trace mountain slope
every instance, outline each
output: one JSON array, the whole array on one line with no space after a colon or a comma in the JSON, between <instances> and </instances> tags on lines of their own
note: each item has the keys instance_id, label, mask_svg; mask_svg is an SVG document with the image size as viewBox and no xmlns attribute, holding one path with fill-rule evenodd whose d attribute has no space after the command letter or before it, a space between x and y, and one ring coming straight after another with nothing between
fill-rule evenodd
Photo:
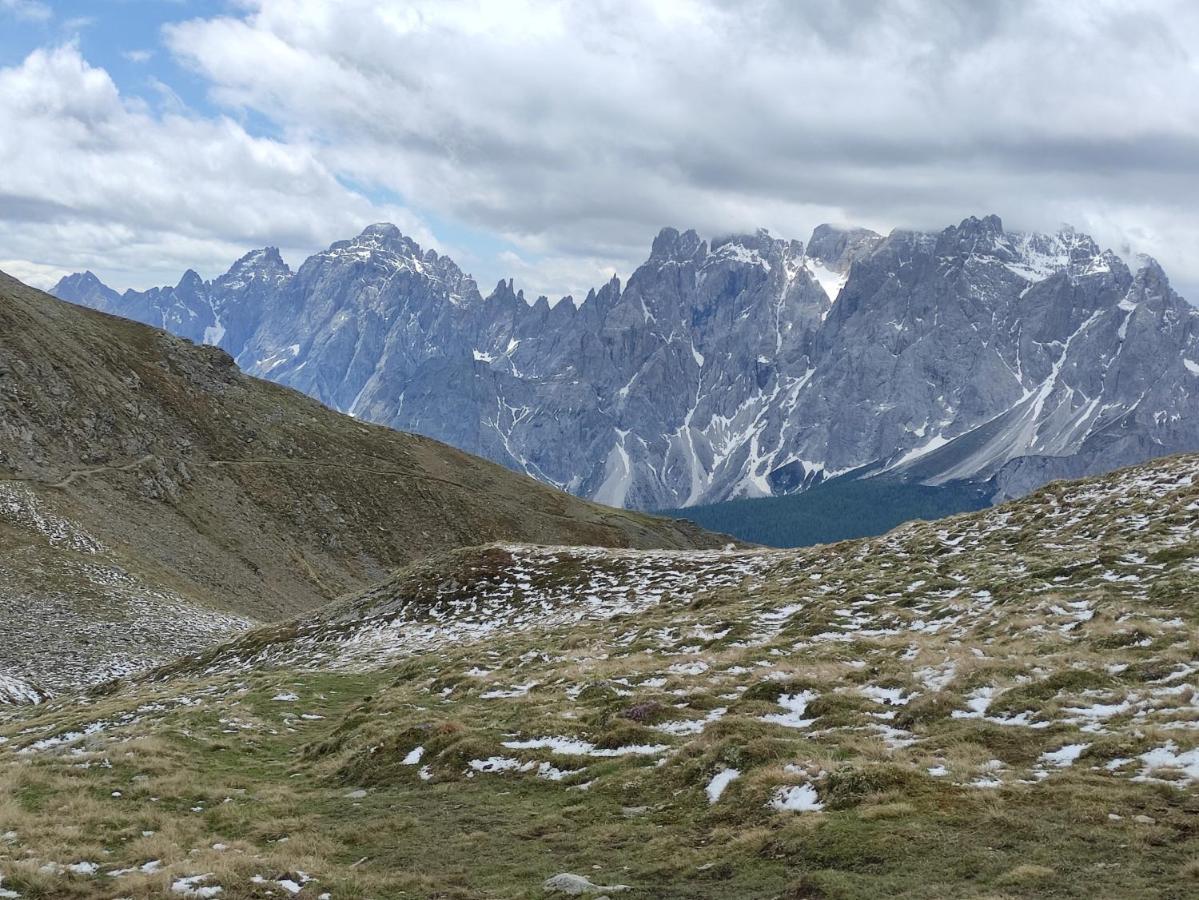
<instances>
[{"instance_id":1,"label":"mountain slope","mask_svg":"<svg viewBox=\"0 0 1199 900\"><path fill-rule=\"evenodd\" d=\"M1146 259L1134 273L1119 257L1069 228L1053 235L1009 232L991 215L933 233L847 231L820 226L805 245L759 233L703 242L696 233L664 229L626 285L614 279L581 302L528 303L504 281L486 299L450 259L422 249L392 226L377 225L308 259L293 276L268 249L246 257L231 274L206 285L187 279L171 291L177 306L146 312L146 296L130 293L120 300L124 315L190 324L182 333L200 341L209 330L210 309L239 310L258 325L226 330L218 341L250 372L292 386L359 417L435 437L577 494L632 508L666 508L793 493L867 465L927 484L994 479L999 499L1019 495L1055 477L1086 475L1199 445L1199 313L1174 293L1159 266ZM86 304L111 301L83 276L58 287L60 295ZM224 284L253 285L253 301L229 294Z\"/></svg>"},{"instance_id":2,"label":"mountain slope","mask_svg":"<svg viewBox=\"0 0 1199 900\"><path fill-rule=\"evenodd\" d=\"M61 302L0 274L0 559L0 591L4 599L5 671L55 689L137 667L198 646L233 629L298 612L380 579L398 565L451 547L502 540L672 548L720 545L723 539L671 521L595 506L426 438L353 421L291 390L244 376L222 350L197 347L161 331ZM60 655L43 641L60 641Z\"/></svg>"},{"instance_id":3,"label":"mountain slope","mask_svg":"<svg viewBox=\"0 0 1199 900\"><path fill-rule=\"evenodd\" d=\"M0 858L5 887L25 896L151 896L203 886L240 899L297 888L314 896L540 897L544 879L568 873L660 898L877 897L1185 897L1194 892L1199 751L1195 593L1199 585L1199 456L1189 454L1043 490L995 509L899 528L884 537L795 551L666 552L504 545L455 551L411 565L382 584L288 624L260 630L107 695L27 709L0 725L0 783L12 787ZM70 816L79 832L65 835L44 810Z\"/></svg>"}]
</instances>

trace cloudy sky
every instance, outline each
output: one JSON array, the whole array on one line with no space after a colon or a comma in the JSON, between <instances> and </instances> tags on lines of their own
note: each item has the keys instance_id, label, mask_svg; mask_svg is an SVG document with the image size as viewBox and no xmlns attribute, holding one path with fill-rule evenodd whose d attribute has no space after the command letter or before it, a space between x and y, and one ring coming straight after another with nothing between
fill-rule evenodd
<instances>
[{"instance_id":1,"label":"cloudy sky","mask_svg":"<svg viewBox=\"0 0 1199 900\"><path fill-rule=\"evenodd\" d=\"M968 215L997 212L1012 229L1053 229L1068 221L1119 252L1156 255L1184 295L1199 297L1199 2L896 0L887 3L790 0L412 0L108 0L104 3L0 0L0 267L43 286L67 272L89 267L117 288L174 282L189 265L211 278L252 246L278 245L290 263L375 221L392 221L423 243L449 253L486 288L509 275L531 295L577 293L644 260L653 234L666 223L716 234L762 227L801 240L820 222L939 229Z\"/></svg>"}]
</instances>

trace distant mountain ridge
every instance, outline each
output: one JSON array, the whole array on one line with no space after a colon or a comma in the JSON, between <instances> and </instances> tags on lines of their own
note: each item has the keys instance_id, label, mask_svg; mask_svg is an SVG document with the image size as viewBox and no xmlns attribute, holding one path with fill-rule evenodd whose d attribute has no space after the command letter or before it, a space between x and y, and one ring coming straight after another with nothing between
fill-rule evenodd
<instances>
[{"instance_id":1,"label":"distant mountain ridge","mask_svg":"<svg viewBox=\"0 0 1199 900\"><path fill-rule=\"evenodd\" d=\"M293 274L271 247L249 254L212 283L189 272L176 287L116 295L89 273L64 278L54 291L60 297L167 328L194 341L218 343L249 372L291 386L358 417L437 438L582 496L633 508L669 508L792 493L862 467L922 483L986 482L996 498L1015 497L1055 477L1079 477L1199 445L1199 313L1173 291L1161 267L1146 257L1133 272L1120 257L1070 228L1051 235L1007 232L995 215L929 233L818 227L807 243L775 239L765 232L704 241L693 231L661 230L645 263L623 284L615 278L577 303L528 302L504 280L485 298L451 259L421 248L391 225L376 225L309 258Z\"/></svg>"}]
</instances>

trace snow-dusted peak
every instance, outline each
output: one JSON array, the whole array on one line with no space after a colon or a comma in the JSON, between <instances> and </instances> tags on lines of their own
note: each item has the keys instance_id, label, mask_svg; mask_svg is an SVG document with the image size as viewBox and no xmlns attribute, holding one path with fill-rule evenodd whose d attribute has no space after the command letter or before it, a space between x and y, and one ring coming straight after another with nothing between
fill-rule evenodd
<instances>
[{"instance_id":1,"label":"snow-dusted peak","mask_svg":"<svg viewBox=\"0 0 1199 900\"><path fill-rule=\"evenodd\" d=\"M226 273L216 280L214 284L229 290L240 290L252 283L275 284L287 279L291 275L291 271L275 247L266 247L249 252L234 263Z\"/></svg>"},{"instance_id":2,"label":"snow-dusted peak","mask_svg":"<svg viewBox=\"0 0 1199 900\"><path fill-rule=\"evenodd\" d=\"M712 240L709 259L704 262L733 262L754 266L770 271L772 267L772 257L776 261L783 242L774 240L765 229L760 229L753 235L734 235Z\"/></svg>"},{"instance_id":3,"label":"snow-dusted peak","mask_svg":"<svg viewBox=\"0 0 1199 900\"><path fill-rule=\"evenodd\" d=\"M1118 256L1109 250L1102 250L1091 237L1066 226L1055 234L1029 233L1010 233L996 250L1009 270L1030 282L1039 282L1063 271L1072 281L1087 276L1107 273L1125 268Z\"/></svg>"},{"instance_id":4,"label":"snow-dusted peak","mask_svg":"<svg viewBox=\"0 0 1199 900\"><path fill-rule=\"evenodd\" d=\"M396 240L404 237L400 229L394 224L385 222L374 223L365 227L358 237L361 239L366 239L377 238L385 240Z\"/></svg>"},{"instance_id":5,"label":"snow-dusted peak","mask_svg":"<svg viewBox=\"0 0 1199 900\"><path fill-rule=\"evenodd\" d=\"M1063 272L1072 282L1086 277L1116 273L1127 274L1127 268L1117 254L1109 250L1103 250L1091 237L1065 225L1055 233L1005 231L998 216L990 215L982 218L970 217L936 235L937 254L944 264L955 265L963 261L986 265L1001 265L1028 283L1038 283Z\"/></svg>"},{"instance_id":6,"label":"snow-dusted peak","mask_svg":"<svg viewBox=\"0 0 1199 900\"><path fill-rule=\"evenodd\" d=\"M377 223L367 227L358 235L350 240L337 242L311 259L323 264L369 264L390 275L406 272L444 284L453 303L459 304L479 297L475 281L460 270L450 257L438 254L431 249L427 251L411 238L405 235L394 225L387 223Z\"/></svg>"},{"instance_id":7,"label":"snow-dusted peak","mask_svg":"<svg viewBox=\"0 0 1199 900\"><path fill-rule=\"evenodd\" d=\"M330 248L330 252L357 254L368 254L373 251L392 254L418 262L424 262L424 251L415 241L403 234L397 226L389 223L376 223L367 227L358 235L350 240L334 243Z\"/></svg>"}]
</instances>

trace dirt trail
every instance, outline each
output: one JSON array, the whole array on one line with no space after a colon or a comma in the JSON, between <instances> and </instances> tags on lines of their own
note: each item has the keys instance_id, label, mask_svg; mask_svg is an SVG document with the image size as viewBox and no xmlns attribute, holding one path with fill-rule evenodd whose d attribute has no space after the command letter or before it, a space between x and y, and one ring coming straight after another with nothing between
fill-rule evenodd
<instances>
[{"instance_id":1,"label":"dirt trail","mask_svg":"<svg viewBox=\"0 0 1199 900\"><path fill-rule=\"evenodd\" d=\"M151 461L155 458L153 454L147 454L137 460L121 465L105 465L71 471L67 476L58 482L48 483L49 488L64 488L71 484L77 477L84 477L108 471L129 471Z\"/></svg>"},{"instance_id":2,"label":"dirt trail","mask_svg":"<svg viewBox=\"0 0 1199 900\"><path fill-rule=\"evenodd\" d=\"M151 461L156 457L152 454L147 454L133 462L117 465L103 465L73 470L60 480L53 482L33 476L7 475L0 475L0 481L32 483L41 484L54 488L65 488L80 477L85 477L110 471L129 471Z\"/></svg>"},{"instance_id":3,"label":"dirt trail","mask_svg":"<svg viewBox=\"0 0 1199 900\"><path fill-rule=\"evenodd\" d=\"M373 468L366 466L281 457L275 458L218 459L205 461L202 465L208 468L265 466L277 465L340 469L373 476L408 478L441 483L466 491L473 489L460 482L413 470ZM111 472L126 472L159 459L166 459L155 454L147 454L132 462L88 467L70 471L66 476L55 482L31 476L0 475L0 482L19 482L44 485L48 487L62 489L67 487L80 478ZM604 521L629 518L624 510L613 509L602 516Z\"/></svg>"},{"instance_id":4,"label":"dirt trail","mask_svg":"<svg viewBox=\"0 0 1199 900\"><path fill-rule=\"evenodd\" d=\"M235 460L211 460L204 464L208 467L289 465L339 469L373 475L411 478L442 483L465 490L470 490L467 486L459 482L412 470L388 469L377 469L364 466L282 457L280 458L251 458Z\"/></svg>"},{"instance_id":5,"label":"dirt trail","mask_svg":"<svg viewBox=\"0 0 1199 900\"><path fill-rule=\"evenodd\" d=\"M225 467L287 465L339 469L372 475L411 478L442 483L469 491L467 486L459 482L412 470L388 469L379 469L356 465L291 458L251 458L238 460L226 459L209 460L203 463L204 467L213 468ZM56 482L33 476L0 475L0 481L34 483L53 488L65 488L72 484L76 479L109 472L126 472L159 459L165 459L154 454L147 454L129 463L101 465L72 470L64 477Z\"/></svg>"}]
</instances>

